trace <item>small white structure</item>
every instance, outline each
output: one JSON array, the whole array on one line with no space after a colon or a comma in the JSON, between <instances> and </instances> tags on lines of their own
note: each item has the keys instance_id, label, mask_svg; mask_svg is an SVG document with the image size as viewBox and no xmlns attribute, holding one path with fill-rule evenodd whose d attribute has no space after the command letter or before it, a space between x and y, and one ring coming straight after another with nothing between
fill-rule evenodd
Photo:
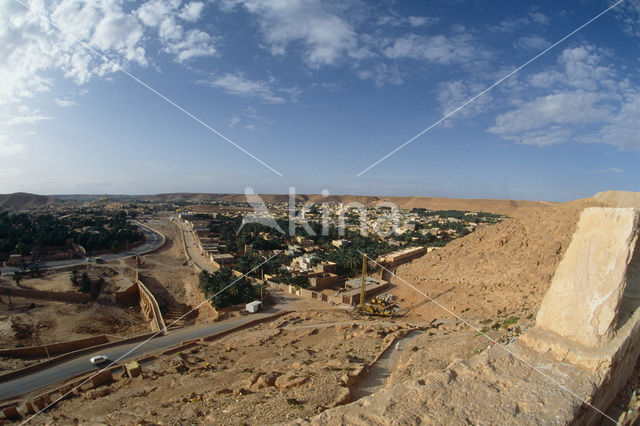
<instances>
[{"instance_id":1,"label":"small white structure","mask_svg":"<svg viewBox=\"0 0 640 426\"><path fill-rule=\"evenodd\" d=\"M254 301L247 304L246 305L246 311L250 313L255 313L261 310L262 308L262 302L260 301Z\"/></svg>"}]
</instances>

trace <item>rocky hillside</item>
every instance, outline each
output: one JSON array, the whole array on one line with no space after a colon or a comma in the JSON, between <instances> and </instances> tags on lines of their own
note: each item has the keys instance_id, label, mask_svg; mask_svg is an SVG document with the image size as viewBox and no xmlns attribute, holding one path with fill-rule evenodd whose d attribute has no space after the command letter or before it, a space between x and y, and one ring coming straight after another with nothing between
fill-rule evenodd
<instances>
[{"instance_id":1,"label":"rocky hillside","mask_svg":"<svg viewBox=\"0 0 640 426\"><path fill-rule=\"evenodd\" d=\"M597 201L602 202L613 207L632 207L640 209L640 192L618 191L604 191L596 194L593 199Z\"/></svg>"},{"instance_id":2,"label":"rocky hillside","mask_svg":"<svg viewBox=\"0 0 640 426\"><path fill-rule=\"evenodd\" d=\"M410 282L417 284L422 291L439 300L459 313L468 311L467 316L481 318L498 317L525 313L529 316L536 310L549 285L557 265L570 242L581 211L587 206L601 206L605 204L592 198L561 204L551 204L536 209L516 209L511 217L496 225L484 227L467 236L453 241L446 246L400 268L397 274ZM437 312L434 306L420 308L420 301L412 305L425 315L444 316L445 312ZM412 289L399 289L399 295L408 301L415 300L415 293L411 296ZM455 306L447 305L448 301L455 302Z\"/></svg>"}]
</instances>

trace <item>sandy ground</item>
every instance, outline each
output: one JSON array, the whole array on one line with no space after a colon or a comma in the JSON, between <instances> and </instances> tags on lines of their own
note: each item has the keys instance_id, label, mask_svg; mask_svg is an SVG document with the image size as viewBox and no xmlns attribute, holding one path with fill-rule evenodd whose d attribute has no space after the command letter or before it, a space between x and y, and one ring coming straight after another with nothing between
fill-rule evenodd
<instances>
[{"instance_id":1,"label":"sandy ground","mask_svg":"<svg viewBox=\"0 0 640 426\"><path fill-rule=\"evenodd\" d=\"M11 297L11 304L7 295L0 297L0 346L9 347L17 343L27 346L77 339L99 334L105 334L113 336L128 336L146 329L138 312L139 308L125 309L116 304L113 296L116 289L121 286L121 281L131 283L121 278L115 270L106 265L102 267L93 266L85 269L79 269L79 272L87 272L92 280L101 278L106 281L98 301L85 304L75 304L31 299L19 297ZM78 291L69 281L69 271L48 273L41 278L26 278L20 286L41 290ZM11 320L17 320L32 325L35 331L32 337L16 341L11 329Z\"/></svg>"}]
</instances>

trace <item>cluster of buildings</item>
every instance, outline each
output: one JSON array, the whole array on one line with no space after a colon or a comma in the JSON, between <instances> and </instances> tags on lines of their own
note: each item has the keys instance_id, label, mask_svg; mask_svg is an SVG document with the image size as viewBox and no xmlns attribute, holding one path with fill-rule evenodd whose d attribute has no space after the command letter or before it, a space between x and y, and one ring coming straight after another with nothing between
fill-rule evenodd
<instances>
[{"instance_id":1,"label":"cluster of buildings","mask_svg":"<svg viewBox=\"0 0 640 426\"><path fill-rule=\"evenodd\" d=\"M222 238L220 234L215 234L210 231L209 226L212 220L209 216L195 213L179 213L178 216L192 232L195 237L197 245L203 255L209 258L212 264L217 268L225 266L231 266L235 260L235 256L228 252L226 242Z\"/></svg>"},{"instance_id":2,"label":"cluster of buildings","mask_svg":"<svg viewBox=\"0 0 640 426\"><path fill-rule=\"evenodd\" d=\"M386 288L391 278L389 271L422 255L436 247L401 247L407 244L407 240L396 240L392 237L410 232L417 236L416 229L421 235L431 234L438 238L457 237L458 230L465 226L470 233L484 222L474 213L442 215L431 212L369 208L362 206L345 206L336 203L324 205L320 208L313 208L306 212L305 219L310 222L320 223L328 218L331 225L344 224L345 230L362 231L361 218L366 217L368 229L386 232L385 223L393 224L394 231L387 240L392 245L401 246L398 250L378 257L375 261L384 267L379 277L367 277L366 292L368 296ZM337 274L337 265L332 262L319 262L315 254L318 250L327 248L317 244L313 239L300 235L289 237L285 254L291 259L289 265L282 265L294 276L303 276L308 278L310 286L305 289L284 284L276 284L298 294L324 300L328 297L340 299L344 303L357 303L362 285L360 277L350 280ZM207 214L189 213L180 213L179 216L193 232L202 253L207 256L215 267L232 266L235 259L221 235L210 232L211 217ZM289 219L290 212L288 203L271 203L267 205L270 216L276 219ZM247 206L238 206L225 210L225 215L230 218L243 217L247 212ZM346 247L351 243L347 238L338 238L330 241L330 245L338 249ZM264 232L259 235L267 241L273 236L268 232ZM273 277L265 275L267 282ZM246 253L252 247L244 247ZM379 229L372 228L375 223Z\"/></svg>"}]
</instances>

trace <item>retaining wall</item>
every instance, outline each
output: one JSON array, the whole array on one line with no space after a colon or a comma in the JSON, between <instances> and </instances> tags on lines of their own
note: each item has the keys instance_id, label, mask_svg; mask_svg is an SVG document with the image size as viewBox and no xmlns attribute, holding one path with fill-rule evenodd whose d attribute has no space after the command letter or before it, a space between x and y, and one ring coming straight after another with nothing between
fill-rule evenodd
<instances>
[{"instance_id":1,"label":"retaining wall","mask_svg":"<svg viewBox=\"0 0 640 426\"><path fill-rule=\"evenodd\" d=\"M140 278L136 269L135 281L138 286L140 301L140 306L145 317L151 321L151 327L152 331L161 332L162 335L167 335L167 330L158 303L153 295L143 283Z\"/></svg>"},{"instance_id":2,"label":"retaining wall","mask_svg":"<svg viewBox=\"0 0 640 426\"><path fill-rule=\"evenodd\" d=\"M0 286L0 296L7 295L42 300L57 301L71 303L88 303L91 299L90 293L61 292L25 289L2 286Z\"/></svg>"},{"instance_id":3,"label":"retaining wall","mask_svg":"<svg viewBox=\"0 0 640 426\"><path fill-rule=\"evenodd\" d=\"M104 335L58 343L40 346L18 348L2 349L0 351L0 357L4 357L23 358L27 359L32 358L42 358L62 354L97 345L109 342L109 338L105 335Z\"/></svg>"},{"instance_id":4,"label":"retaining wall","mask_svg":"<svg viewBox=\"0 0 640 426\"><path fill-rule=\"evenodd\" d=\"M186 241L184 235L182 227L174 220L173 221L174 225L178 228L178 232L179 232L183 250L185 257L186 262L190 261L191 257L188 252L186 245Z\"/></svg>"}]
</instances>

